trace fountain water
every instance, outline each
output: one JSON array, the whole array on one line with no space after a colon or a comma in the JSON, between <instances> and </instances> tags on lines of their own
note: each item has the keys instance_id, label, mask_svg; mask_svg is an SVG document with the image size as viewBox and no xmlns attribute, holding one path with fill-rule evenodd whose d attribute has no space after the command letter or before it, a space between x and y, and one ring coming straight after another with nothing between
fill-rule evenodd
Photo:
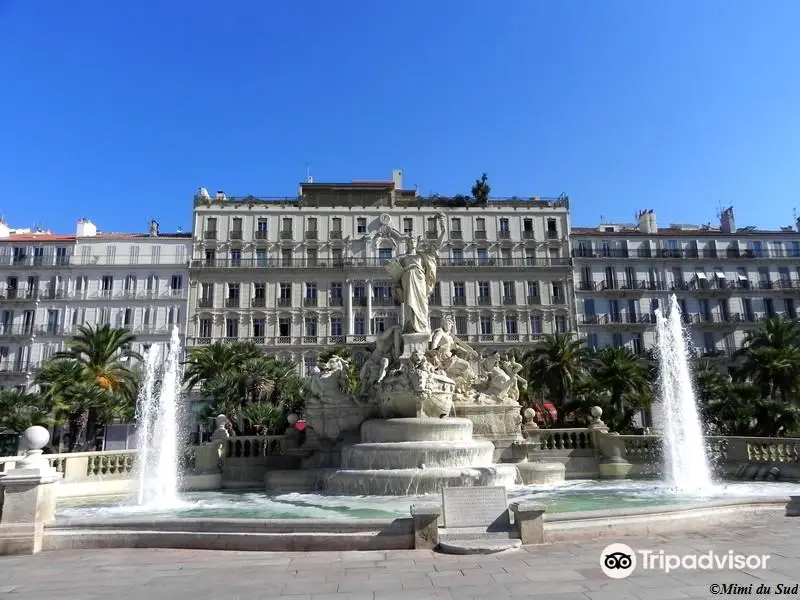
<instances>
[{"instance_id":1,"label":"fountain water","mask_svg":"<svg viewBox=\"0 0 800 600\"><path fill-rule=\"evenodd\" d=\"M711 490L712 483L700 419L689 366L687 345L682 324L681 313L676 296L672 294L668 314L664 315L660 309L656 310L659 364L660 368L660 398L663 415L663 450L668 483L679 491L695 493Z\"/></svg>"},{"instance_id":2,"label":"fountain water","mask_svg":"<svg viewBox=\"0 0 800 600\"><path fill-rule=\"evenodd\" d=\"M174 327L169 345L154 345L148 350L145 360L145 377L137 402L137 455L135 501L139 506L155 506L162 508L180 504L178 497L180 480L179 451L183 446L179 426L179 403L181 395L181 375L180 370L181 347L178 328Z\"/></svg>"}]
</instances>

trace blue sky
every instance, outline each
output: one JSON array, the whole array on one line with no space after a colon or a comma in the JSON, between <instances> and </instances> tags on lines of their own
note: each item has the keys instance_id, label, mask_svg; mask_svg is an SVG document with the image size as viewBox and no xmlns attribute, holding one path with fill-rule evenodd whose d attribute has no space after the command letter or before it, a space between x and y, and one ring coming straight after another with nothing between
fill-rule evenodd
<instances>
[{"instance_id":1,"label":"blue sky","mask_svg":"<svg viewBox=\"0 0 800 600\"><path fill-rule=\"evenodd\" d=\"M738 224L768 227L791 224L793 208L800 210L800 1L620 0L597 1L375 0L210 1L0 0L0 211L14 226L40 225L67 233L79 217L91 217L105 231L144 230L149 217L158 218L164 231L191 225L191 197L199 185L233 195L293 196L309 165L316 181L388 178L393 168L403 168L407 183L424 193L465 194L482 171L488 172L493 196L570 194L575 225L596 225L600 219L631 222L636 209L655 208L660 222L714 222L720 203L735 206Z\"/></svg>"}]
</instances>

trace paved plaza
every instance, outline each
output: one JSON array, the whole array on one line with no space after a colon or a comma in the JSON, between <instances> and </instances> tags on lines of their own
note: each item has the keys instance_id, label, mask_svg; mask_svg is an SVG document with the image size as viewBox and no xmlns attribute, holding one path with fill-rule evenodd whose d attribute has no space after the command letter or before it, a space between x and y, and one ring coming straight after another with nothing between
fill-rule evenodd
<instances>
[{"instance_id":1,"label":"paved plaza","mask_svg":"<svg viewBox=\"0 0 800 600\"><path fill-rule=\"evenodd\" d=\"M770 554L767 570L723 571L658 571L637 569L628 579L609 579L599 567L600 554L610 541L596 541L535 546L504 555L455 557L420 551L301 553L262 553L172 550L101 550L45 553L26 557L0 557L0 598L79 600L176 600L193 599L250 600L277 598L304 600L410 600L526 597L547 600L661 600L685 598L744 597L800 598L800 594L775 595L775 586L800 584L800 518L787 518L778 512L764 517L743 517L734 531L718 528L677 536L621 539L635 550L660 550L677 555L709 553ZM730 595L712 585L753 585L751 594ZM773 587L772 595L756 594L760 583Z\"/></svg>"}]
</instances>

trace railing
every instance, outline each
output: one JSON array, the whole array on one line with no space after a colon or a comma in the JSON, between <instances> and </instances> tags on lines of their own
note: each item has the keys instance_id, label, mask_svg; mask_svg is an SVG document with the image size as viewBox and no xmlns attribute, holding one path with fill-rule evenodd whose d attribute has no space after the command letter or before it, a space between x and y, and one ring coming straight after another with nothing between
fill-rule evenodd
<instances>
[{"instance_id":1,"label":"railing","mask_svg":"<svg viewBox=\"0 0 800 600\"><path fill-rule=\"evenodd\" d=\"M746 259L775 258L796 259L800 258L800 253L792 250L778 251L765 249L760 251L730 249L721 251L691 248L683 249L657 248L638 248L634 251L626 248L581 247L573 250L571 255L575 258L590 258L594 259L615 258L628 258L632 256L639 258L660 258L670 260L697 259L718 259L723 257L729 259Z\"/></svg>"},{"instance_id":2,"label":"railing","mask_svg":"<svg viewBox=\"0 0 800 600\"><path fill-rule=\"evenodd\" d=\"M109 479L122 479L130 477L133 472L136 450L122 450L120 451L94 452L84 452L57 454L47 454L43 455L51 467L55 468L57 472L63 474L65 482L102 480ZM12 469L21 457L0 457L0 472Z\"/></svg>"},{"instance_id":3,"label":"railing","mask_svg":"<svg viewBox=\"0 0 800 600\"><path fill-rule=\"evenodd\" d=\"M258 345L269 346L313 346L364 345L373 344L377 341L378 335L366 334L315 336L293 334L285 336L242 336L234 338L199 336L187 337L186 342L188 346L197 346L208 345L219 342L230 343L237 341L249 341ZM456 336L463 341L474 343L482 343L511 344L524 342L531 343L539 342L545 338L545 334L539 333L495 333L493 334L460 334Z\"/></svg>"},{"instance_id":4,"label":"railing","mask_svg":"<svg viewBox=\"0 0 800 600\"><path fill-rule=\"evenodd\" d=\"M306 258L209 258L207 259L195 259L190 262L191 269L245 269L260 268L283 269L330 269L373 268L383 267L393 259L381 258L352 258L340 259ZM570 265L570 258L544 258L526 257L524 258L479 258L473 259L455 258L439 258L438 263L440 268L465 269L547 267L565 267Z\"/></svg>"},{"instance_id":5,"label":"railing","mask_svg":"<svg viewBox=\"0 0 800 600\"><path fill-rule=\"evenodd\" d=\"M592 433L589 429L570 429L543 429L538 431L540 448L543 451L575 450L594 449Z\"/></svg>"},{"instance_id":6,"label":"railing","mask_svg":"<svg viewBox=\"0 0 800 600\"><path fill-rule=\"evenodd\" d=\"M226 439L225 454L225 458L240 458L261 457L273 455L279 455L283 453L283 435L276 435L272 436L243 436Z\"/></svg>"}]
</instances>

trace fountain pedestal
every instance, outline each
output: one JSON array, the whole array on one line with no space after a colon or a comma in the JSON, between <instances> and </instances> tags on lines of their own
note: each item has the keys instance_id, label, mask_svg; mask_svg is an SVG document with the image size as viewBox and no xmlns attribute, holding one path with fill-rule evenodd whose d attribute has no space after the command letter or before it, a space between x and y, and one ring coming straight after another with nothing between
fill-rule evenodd
<instances>
[{"instance_id":1,"label":"fountain pedestal","mask_svg":"<svg viewBox=\"0 0 800 600\"><path fill-rule=\"evenodd\" d=\"M28 450L24 459L18 462L15 468L6 473L0 474L0 486L3 498L0 513L0 555L27 555L41 552L44 524L55 520L56 496L56 486L63 476L57 472L42 455L42 450L49 441L49 432L42 427L34 426L26 430L23 435Z\"/></svg>"},{"instance_id":2,"label":"fountain pedestal","mask_svg":"<svg viewBox=\"0 0 800 600\"><path fill-rule=\"evenodd\" d=\"M327 477L324 486L327 492L348 495L411 495L432 493L447 487L513 485L517 479L517 468L513 465L493 465L494 444L487 440L473 440L472 435L472 423L469 419L412 417L382 420L365 421L361 429L361 443L343 447L341 458L341 468Z\"/></svg>"}]
</instances>

